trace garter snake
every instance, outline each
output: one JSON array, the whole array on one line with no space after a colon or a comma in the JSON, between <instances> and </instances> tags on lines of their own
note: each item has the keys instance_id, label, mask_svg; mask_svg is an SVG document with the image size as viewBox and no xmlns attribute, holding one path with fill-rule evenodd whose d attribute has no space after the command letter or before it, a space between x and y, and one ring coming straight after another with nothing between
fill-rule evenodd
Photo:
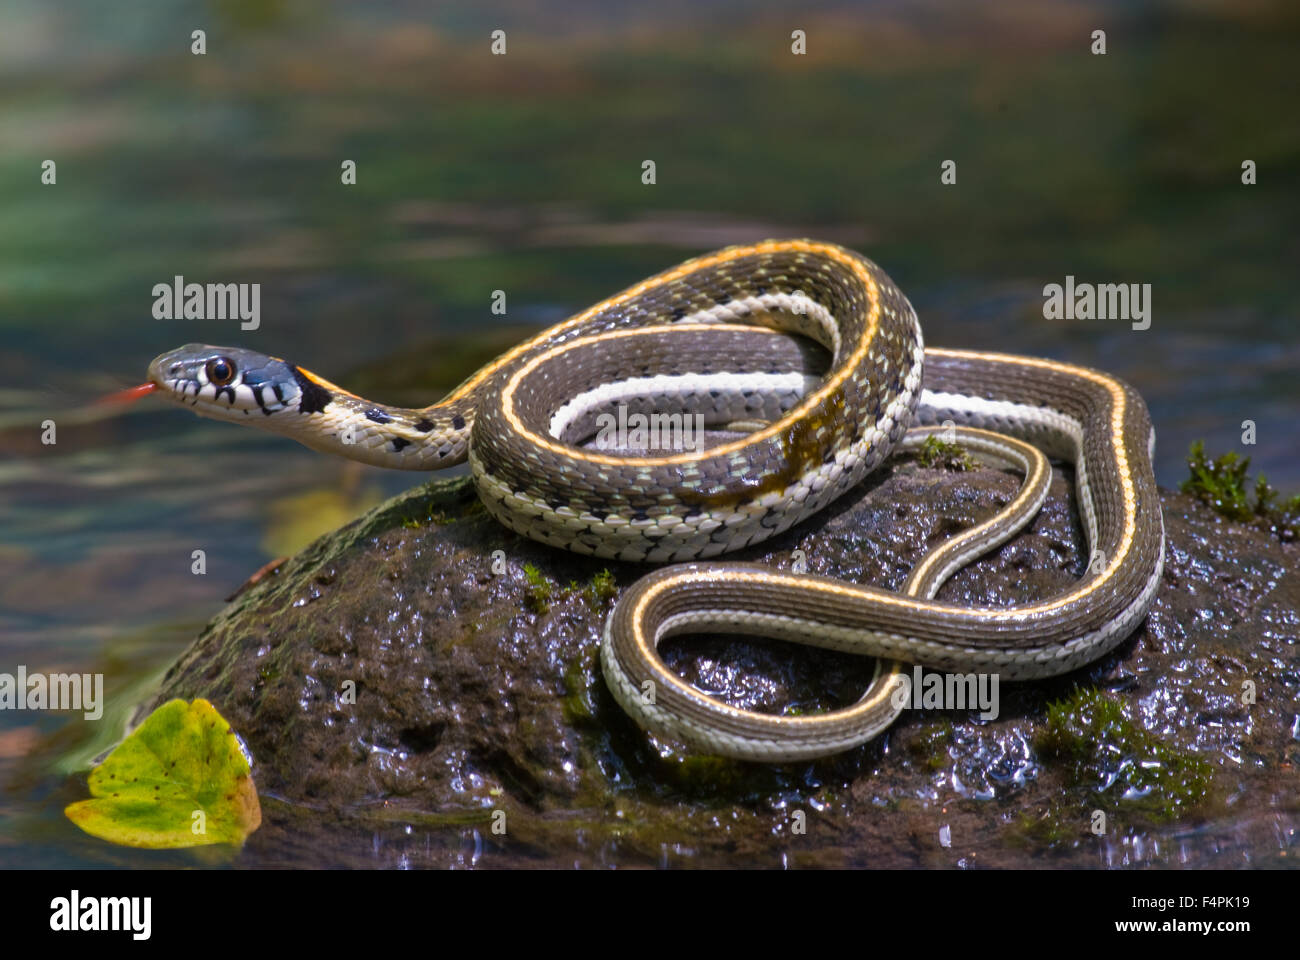
<instances>
[{"instance_id":1,"label":"garter snake","mask_svg":"<svg viewBox=\"0 0 1300 960\"><path fill-rule=\"evenodd\" d=\"M1144 617L1162 575L1163 524L1150 461L1154 435L1144 402L1131 387L1103 372L1046 359L924 347L914 309L879 267L857 253L829 243L792 239L725 248L653 276L514 347L429 408L407 409L367 401L291 363L247 350L192 344L154 359L149 384L202 415L260 426L324 451L381 466L431 470L467 461L486 509L507 527L547 544L601 557L674 563L647 574L624 592L606 621L601 656L604 676L618 702L642 727L710 753L777 762L829 754L862 743L892 723L909 683L898 660L956 672L995 672L1010 680L1058 675L1100 657L1124 640ZM971 448L1027 474L1021 494L999 515L928 553L899 592L747 563L705 561L784 531L853 487L890 455L944 424ZM867 693L852 707L810 716L776 716L737 709L688 685L664 664L656 650L666 636L686 632L739 632L872 655L882 662ZM1074 463L1081 518L1091 554L1088 570L1070 591L1021 607L971 607L933 599L944 579L1030 522L1045 496L1048 467L1038 451ZM702 415L709 425L731 431L706 448L610 453L586 445L601 417L620 407L667 416ZM809 338L830 353L829 367L808 348Z\"/></svg>"}]
</instances>

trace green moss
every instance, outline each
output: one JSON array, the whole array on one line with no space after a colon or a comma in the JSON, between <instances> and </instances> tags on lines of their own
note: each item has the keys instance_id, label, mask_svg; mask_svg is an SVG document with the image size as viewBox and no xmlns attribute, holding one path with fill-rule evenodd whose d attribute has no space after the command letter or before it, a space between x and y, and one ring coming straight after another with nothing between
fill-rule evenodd
<instances>
[{"instance_id":1,"label":"green moss","mask_svg":"<svg viewBox=\"0 0 1300 960\"><path fill-rule=\"evenodd\" d=\"M583 655L570 664L564 675L566 693L563 704L566 721L572 723L594 719L596 706L592 686L598 674L598 646L584 648ZM592 576L585 588L576 581L570 581L568 590L571 594L581 591L593 608L600 609L607 605L617 592L614 577L607 568Z\"/></svg>"},{"instance_id":2,"label":"green moss","mask_svg":"<svg viewBox=\"0 0 1300 960\"><path fill-rule=\"evenodd\" d=\"M1090 839L1093 811L1100 810L1107 815L1109 833L1123 824L1128 829L1210 815L1210 807L1217 801L1212 766L1199 756L1178 751L1128 718L1121 702L1094 688L1079 688L1065 699L1048 704L1047 716L1032 741L1045 770L1062 774L1066 790L1052 794L1045 807L1035 813L1019 813L1011 820L1006 840L1013 846L1035 848L1059 847Z\"/></svg>"},{"instance_id":3,"label":"green moss","mask_svg":"<svg viewBox=\"0 0 1300 960\"><path fill-rule=\"evenodd\" d=\"M527 583L527 602L530 609L539 614L545 614L549 609L555 595L555 584L541 573L532 563L524 565L524 572Z\"/></svg>"},{"instance_id":4,"label":"green moss","mask_svg":"<svg viewBox=\"0 0 1300 960\"><path fill-rule=\"evenodd\" d=\"M592 607L603 608L617 594L617 586L613 576L608 569L596 573L586 585L573 578L563 587L546 577L533 564L525 564L524 571L527 587L527 602L530 609L539 614L547 612L552 604L564 598L579 595L583 596Z\"/></svg>"},{"instance_id":5,"label":"green moss","mask_svg":"<svg viewBox=\"0 0 1300 960\"><path fill-rule=\"evenodd\" d=\"M1013 826L1009 839L1012 845L1019 847L1056 847L1064 845L1085 835L1084 820L1071 819L1071 814L1077 818L1080 811L1058 801L1052 801L1041 814L1020 813L1013 822Z\"/></svg>"},{"instance_id":6,"label":"green moss","mask_svg":"<svg viewBox=\"0 0 1300 960\"><path fill-rule=\"evenodd\" d=\"M354 537L360 538L374 536L392 528L420 529L432 524L450 523L470 512L478 501L469 477L459 477L448 479L436 479L397 496L378 506L362 517L352 529Z\"/></svg>"},{"instance_id":7,"label":"green moss","mask_svg":"<svg viewBox=\"0 0 1300 960\"><path fill-rule=\"evenodd\" d=\"M755 781L761 784L767 779L767 772L733 758L710 755L691 754L683 756L678 763L667 762L661 769L661 775L678 789L687 791L692 795L743 795L755 793Z\"/></svg>"},{"instance_id":8,"label":"green moss","mask_svg":"<svg viewBox=\"0 0 1300 960\"><path fill-rule=\"evenodd\" d=\"M923 725L907 744L907 751L932 771L943 769L949 762L948 748L952 741L953 728L950 721L946 719Z\"/></svg>"},{"instance_id":9,"label":"green moss","mask_svg":"<svg viewBox=\"0 0 1300 960\"><path fill-rule=\"evenodd\" d=\"M608 569L604 569L593 575L586 587L585 592L588 600L593 607L602 607L608 604L617 594L617 585L613 575Z\"/></svg>"},{"instance_id":10,"label":"green moss","mask_svg":"<svg viewBox=\"0 0 1300 960\"><path fill-rule=\"evenodd\" d=\"M957 444L944 441L936 435L931 435L926 438L916 456L918 461L923 467L959 471L972 470L976 465L970 454Z\"/></svg>"},{"instance_id":11,"label":"green moss","mask_svg":"<svg viewBox=\"0 0 1300 960\"><path fill-rule=\"evenodd\" d=\"M402 527L408 529L418 529L431 525L445 525L453 520L445 511L430 509L419 504L413 504L408 506L398 515L399 522Z\"/></svg>"},{"instance_id":12,"label":"green moss","mask_svg":"<svg viewBox=\"0 0 1300 960\"><path fill-rule=\"evenodd\" d=\"M562 706L566 723L577 724L593 720L596 712L595 694L592 686L596 682L598 651L598 646L583 647L583 652L569 664L564 674L565 695L562 702Z\"/></svg>"},{"instance_id":13,"label":"green moss","mask_svg":"<svg viewBox=\"0 0 1300 960\"><path fill-rule=\"evenodd\" d=\"M1211 765L1197 755L1178 751L1128 718L1120 702L1093 688L1080 688L1065 700L1049 704L1046 718L1034 739L1034 746L1044 762L1063 771L1069 787L1090 789L1112 801L1114 809L1141 815L1154 822L1173 822L1204 806L1212 796L1213 776ZM1089 799L1089 806L1098 806L1095 793Z\"/></svg>"},{"instance_id":14,"label":"green moss","mask_svg":"<svg viewBox=\"0 0 1300 960\"><path fill-rule=\"evenodd\" d=\"M487 807L455 810L437 813L384 804L364 811L359 816L361 820L381 823L390 822L418 825L435 829L472 826L491 823L494 810Z\"/></svg>"},{"instance_id":15,"label":"green moss","mask_svg":"<svg viewBox=\"0 0 1300 960\"><path fill-rule=\"evenodd\" d=\"M1187 460L1191 476L1180 485L1181 491L1195 496L1222 516L1243 523L1263 523L1285 539L1293 539L1300 528L1300 494L1282 500L1262 473L1252 481L1248 475L1250 459L1229 451L1213 460L1205 453L1203 440L1191 444Z\"/></svg>"},{"instance_id":16,"label":"green moss","mask_svg":"<svg viewBox=\"0 0 1300 960\"><path fill-rule=\"evenodd\" d=\"M1211 462L1205 453L1203 441L1198 440L1191 445L1187 461L1191 476L1181 484L1182 491L1196 496L1222 515L1231 519L1246 521L1254 516L1247 497L1247 472L1250 461L1233 452L1226 453Z\"/></svg>"}]
</instances>

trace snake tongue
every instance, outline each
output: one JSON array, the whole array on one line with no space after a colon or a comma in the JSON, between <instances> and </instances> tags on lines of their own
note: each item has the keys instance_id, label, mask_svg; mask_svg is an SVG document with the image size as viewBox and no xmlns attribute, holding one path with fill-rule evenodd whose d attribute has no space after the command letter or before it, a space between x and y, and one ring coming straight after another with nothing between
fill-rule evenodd
<instances>
[{"instance_id":1,"label":"snake tongue","mask_svg":"<svg viewBox=\"0 0 1300 960\"><path fill-rule=\"evenodd\" d=\"M127 403L132 402L158 389L157 384L150 382L119 391L100 398L97 402L102 404L117 403Z\"/></svg>"}]
</instances>

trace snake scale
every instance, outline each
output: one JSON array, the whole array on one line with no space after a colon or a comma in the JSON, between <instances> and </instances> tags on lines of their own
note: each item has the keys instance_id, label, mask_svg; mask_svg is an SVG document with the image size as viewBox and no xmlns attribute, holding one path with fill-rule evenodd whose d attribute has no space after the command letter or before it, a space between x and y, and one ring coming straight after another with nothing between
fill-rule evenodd
<instances>
[{"instance_id":1,"label":"snake scale","mask_svg":"<svg viewBox=\"0 0 1300 960\"><path fill-rule=\"evenodd\" d=\"M844 751L877 735L898 717L909 683L900 660L954 672L991 672L1011 680L1054 676L1099 658L1123 641L1144 618L1161 576L1165 535L1151 464L1154 435L1145 404L1133 388L1104 372L1046 359L925 347L914 308L878 266L850 249L811 240L782 240L725 248L653 276L520 344L478 371L437 404L414 410L371 402L288 362L244 349L191 344L154 359L146 385L204 415L283 433L313 448L385 467L430 471L468 461L479 494L490 513L505 526L545 544L599 557L665 563L623 592L605 624L601 655L603 674L617 701L642 727L705 752L764 761L789 761ZM946 424L946 432L985 458L1025 473L1021 494L995 517L927 553L901 592L715 558L778 534L830 504L898 450L911 448ZM667 636L686 632L728 632L790 640L880 658L875 678L861 700L846 708L808 716L778 716L737 709L691 686L666 667L656 649ZM1028 605L978 608L933 599L944 579L1030 523L1046 494L1047 456L1073 463L1091 560L1083 577L1068 591ZM601 450L589 442L601 418L618 410L702 418L721 440L691 449Z\"/></svg>"}]
</instances>

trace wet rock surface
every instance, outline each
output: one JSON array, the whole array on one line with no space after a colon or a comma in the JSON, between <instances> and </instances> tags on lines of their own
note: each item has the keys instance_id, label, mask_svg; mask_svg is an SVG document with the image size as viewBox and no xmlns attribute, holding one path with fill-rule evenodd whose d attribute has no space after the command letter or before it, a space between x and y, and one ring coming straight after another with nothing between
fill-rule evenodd
<instances>
[{"instance_id":1,"label":"wet rock surface","mask_svg":"<svg viewBox=\"0 0 1300 960\"><path fill-rule=\"evenodd\" d=\"M420 486L312 545L236 597L171 669L151 707L174 696L209 698L252 751L265 821L237 859L250 866L820 866L927 867L1288 866L1300 856L1300 647L1300 584L1296 545L1221 519L1187 495L1163 492L1168 551L1164 579L1146 623L1111 655L1064 678L1000 686L998 718L981 720L977 710L911 710L879 739L838 757L776 767L692 755L646 736L618 707L599 676L599 634L614 597L648 568L570 555L515 536L487 516L466 478ZM789 568L801 549L810 572L897 589L929 547L992 514L1016 494L1018 477L993 471L945 472L898 458L820 516L775 540L730 556ZM664 658L688 680L740 706L773 712L821 710L856 700L871 676L872 660L762 640L688 636L667 644ZM1049 501L1029 530L949 580L940 598L1011 606L1067 589L1087 562L1069 474L1057 471Z\"/></svg>"}]
</instances>

